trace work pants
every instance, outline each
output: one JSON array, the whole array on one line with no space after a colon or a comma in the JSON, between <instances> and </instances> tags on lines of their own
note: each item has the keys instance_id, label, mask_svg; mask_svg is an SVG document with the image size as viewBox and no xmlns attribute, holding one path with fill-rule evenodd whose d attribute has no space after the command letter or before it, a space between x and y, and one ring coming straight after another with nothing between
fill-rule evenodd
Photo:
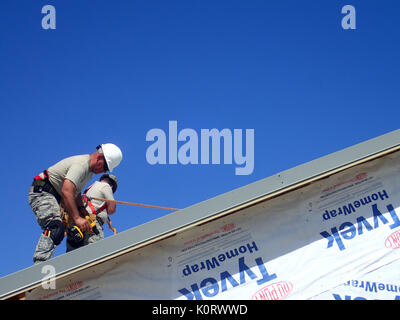
<instances>
[{"instance_id":1,"label":"work pants","mask_svg":"<svg viewBox=\"0 0 400 320\"><path fill-rule=\"evenodd\" d=\"M37 221L42 230L45 230L48 225L51 221L56 220L62 221L60 207L56 199L52 194L45 192L39 192L37 193L33 192L33 187L29 189L28 201L34 213ZM46 236L42 233L39 239L33 256L33 260L35 264L50 259L53 255L55 248L55 246L53 241L50 236Z\"/></svg>"}]
</instances>

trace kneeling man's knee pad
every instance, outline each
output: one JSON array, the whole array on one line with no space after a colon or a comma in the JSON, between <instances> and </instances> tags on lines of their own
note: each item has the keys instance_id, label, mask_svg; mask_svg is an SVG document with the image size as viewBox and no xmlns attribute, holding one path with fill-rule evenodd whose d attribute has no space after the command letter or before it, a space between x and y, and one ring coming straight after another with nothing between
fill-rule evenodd
<instances>
[{"instance_id":1,"label":"kneeling man's knee pad","mask_svg":"<svg viewBox=\"0 0 400 320\"><path fill-rule=\"evenodd\" d=\"M49 235L50 237L53 241L55 245L59 245L63 239L64 237L64 233L65 229L63 224L61 221L57 220L52 220L47 226L44 232L45 235Z\"/></svg>"}]
</instances>

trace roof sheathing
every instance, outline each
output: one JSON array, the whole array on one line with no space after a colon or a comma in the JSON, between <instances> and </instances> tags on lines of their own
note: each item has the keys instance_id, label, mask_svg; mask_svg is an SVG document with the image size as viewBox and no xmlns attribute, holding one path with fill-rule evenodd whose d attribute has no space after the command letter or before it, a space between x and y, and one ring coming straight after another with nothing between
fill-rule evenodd
<instances>
[{"instance_id":1,"label":"roof sheathing","mask_svg":"<svg viewBox=\"0 0 400 320\"><path fill-rule=\"evenodd\" d=\"M309 162L210 199L125 231L90 245L56 257L41 264L35 265L4 277L0 279L0 298L7 298L11 297L40 285L44 275L41 271L44 264L51 264L56 269L56 277L60 278L134 250L192 227L231 213L304 185L350 167L395 151L400 150L400 129L378 137Z\"/></svg>"}]
</instances>

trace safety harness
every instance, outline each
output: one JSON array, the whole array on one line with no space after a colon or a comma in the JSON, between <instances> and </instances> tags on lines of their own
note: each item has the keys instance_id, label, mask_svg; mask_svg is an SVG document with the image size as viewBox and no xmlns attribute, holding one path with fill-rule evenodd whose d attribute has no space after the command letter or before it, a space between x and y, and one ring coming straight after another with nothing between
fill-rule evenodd
<instances>
[{"instance_id":1,"label":"safety harness","mask_svg":"<svg viewBox=\"0 0 400 320\"><path fill-rule=\"evenodd\" d=\"M42 191L47 192L53 195L56 199L59 204L61 200L61 197L51 183L50 183L48 171L46 170L44 171L43 172L43 176L39 175L35 176L32 184L33 188L33 191L37 193L44 192Z\"/></svg>"},{"instance_id":2,"label":"safety harness","mask_svg":"<svg viewBox=\"0 0 400 320\"><path fill-rule=\"evenodd\" d=\"M95 208L92 202L88 196L87 197L87 193L89 190L93 185L91 185L83 192L82 196L82 200L84 204L85 207L89 206L90 210L91 208L92 214L97 215L107 208L107 204L106 203L97 210Z\"/></svg>"}]
</instances>

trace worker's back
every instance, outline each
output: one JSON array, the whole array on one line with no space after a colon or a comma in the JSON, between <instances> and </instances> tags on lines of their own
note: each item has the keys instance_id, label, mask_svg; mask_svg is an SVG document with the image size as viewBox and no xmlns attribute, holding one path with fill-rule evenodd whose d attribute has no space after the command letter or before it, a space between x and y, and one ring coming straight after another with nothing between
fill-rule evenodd
<instances>
[{"instance_id":1,"label":"worker's back","mask_svg":"<svg viewBox=\"0 0 400 320\"><path fill-rule=\"evenodd\" d=\"M86 194L91 200L91 202L96 211L98 211L105 205L105 201L96 200L93 198L101 198L105 199L114 200L113 192L111 187L108 183L101 181L96 181L87 190ZM102 220L103 224L107 222L107 208L106 208L97 214L97 218ZM89 213L93 213L91 207L87 205L86 209Z\"/></svg>"}]
</instances>

